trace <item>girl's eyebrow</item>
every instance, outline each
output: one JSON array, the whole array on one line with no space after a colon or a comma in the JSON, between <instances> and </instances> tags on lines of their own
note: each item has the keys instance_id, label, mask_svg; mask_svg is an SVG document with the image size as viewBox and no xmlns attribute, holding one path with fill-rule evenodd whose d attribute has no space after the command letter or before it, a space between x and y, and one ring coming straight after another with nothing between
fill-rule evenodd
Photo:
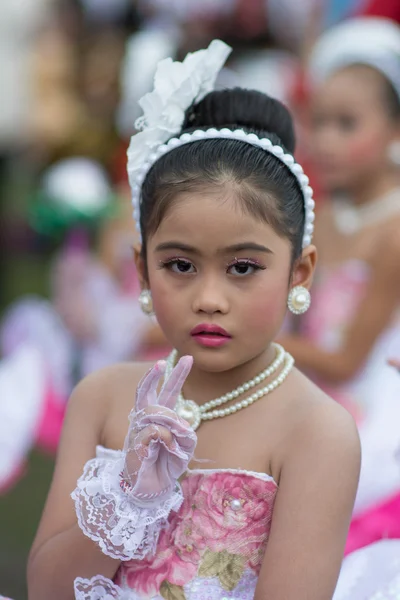
<instances>
[{"instance_id":1,"label":"girl's eyebrow","mask_svg":"<svg viewBox=\"0 0 400 600\"><path fill-rule=\"evenodd\" d=\"M167 250L180 250L184 252L188 252L194 254L201 254L199 250L194 247L179 241L168 241L170 242L165 242L158 245L155 249L156 252Z\"/></svg>"},{"instance_id":2,"label":"girl's eyebrow","mask_svg":"<svg viewBox=\"0 0 400 600\"><path fill-rule=\"evenodd\" d=\"M269 248L263 245L257 243L251 242L244 242L242 243L236 244L222 249L218 252L238 252L247 250L251 250L265 253L269 254L273 254L273 251Z\"/></svg>"},{"instance_id":3,"label":"girl's eyebrow","mask_svg":"<svg viewBox=\"0 0 400 600\"><path fill-rule=\"evenodd\" d=\"M252 242L242 242L234 245L218 249L218 253L222 254L239 252L242 251L251 250L269 254L273 254L271 249L263 245ZM168 241L170 242L165 242L158 245L155 250L158 252L168 250L178 250L195 254L200 255L201 253L198 249L194 247L179 241Z\"/></svg>"}]
</instances>

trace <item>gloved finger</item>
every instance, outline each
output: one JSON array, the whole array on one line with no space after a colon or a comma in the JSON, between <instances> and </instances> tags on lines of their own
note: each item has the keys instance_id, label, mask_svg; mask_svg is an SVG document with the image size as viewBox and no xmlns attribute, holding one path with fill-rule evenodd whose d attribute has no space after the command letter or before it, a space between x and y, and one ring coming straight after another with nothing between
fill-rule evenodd
<instances>
[{"instance_id":1,"label":"gloved finger","mask_svg":"<svg viewBox=\"0 0 400 600\"><path fill-rule=\"evenodd\" d=\"M169 378L165 381L158 398L158 404L167 408L174 409L176 404L177 398L190 371L193 363L193 357L189 356L183 356L173 370Z\"/></svg>"},{"instance_id":2,"label":"gloved finger","mask_svg":"<svg viewBox=\"0 0 400 600\"><path fill-rule=\"evenodd\" d=\"M135 436L130 445L126 450L124 473L131 480L133 476L137 475L142 465L143 460L147 458L149 454L149 447L152 442L163 442L166 448L175 447L176 443L171 432L167 428L152 424L145 428Z\"/></svg>"},{"instance_id":3,"label":"gloved finger","mask_svg":"<svg viewBox=\"0 0 400 600\"><path fill-rule=\"evenodd\" d=\"M159 383L165 372L166 366L166 361L158 361L155 365L143 378L140 382L137 388L135 407L136 413L150 405L153 405L157 403L157 390Z\"/></svg>"},{"instance_id":4,"label":"gloved finger","mask_svg":"<svg viewBox=\"0 0 400 600\"><path fill-rule=\"evenodd\" d=\"M136 438L134 443L134 447L136 451L142 447L147 448L151 441L155 441L159 440L164 442L168 446L172 441L172 433L165 427L158 425L152 424L147 427L140 432Z\"/></svg>"}]
</instances>

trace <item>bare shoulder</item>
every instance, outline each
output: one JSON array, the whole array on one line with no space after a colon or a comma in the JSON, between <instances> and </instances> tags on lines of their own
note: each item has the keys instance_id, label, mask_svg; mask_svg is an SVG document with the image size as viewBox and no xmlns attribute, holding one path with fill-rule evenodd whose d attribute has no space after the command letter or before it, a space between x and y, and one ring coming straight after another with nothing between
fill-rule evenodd
<instances>
[{"instance_id":1,"label":"bare shoulder","mask_svg":"<svg viewBox=\"0 0 400 600\"><path fill-rule=\"evenodd\" d=\"M66 421L74 419L74 415L78 415L81 420L90 416L91 423L95 417L95 429L97 433L99 443L103 443L103 435L111 415L129 412L134 404L137 385L146 372L152 367L154 363L130 363L126 362L106 367L86 376L75 388L68 403Z\"/></svg>"},{"instance_id":2,"label":"bare shoulder","mask_svg":"<svg viewBox=\"0 0 400 600\"><path fill-rule=\"evenodd\" d=\"M293 373L293 378L288 400L288 407L290 411L290 424L288 432L290 436L290 442L287 446L290 452L299 447L311 447L322 452L326 450L343 454L353 455L356 463L360 460L360 443L357 428L353 418L347 410L327 395L296 368Z\"/></svg>"},{"instance_id":3,"label":"bare shoulder","mask_svg":"<svg viewBox=\"0 0 400 600\"><path fill-rule=\"evenodd\" d=\"M89 404L97 403L98 408L107 407L110 401L114 402L116 397L126 394L128 390L135 391L140 380L144 375L155 363L131 363L127 362L117 364L103 368L85 377L76 387L71 397L71 402L85 402Z\"/></svg>"},{"instance_id":4,"label":"bare shoulder","mask_svg":"<svg viewBox=\"0 0 400 600\"><path fill-rule=\"evenodd\" d=\"M99 420L98 427L98 443L109 448L121 449L128 426L128 417L135 404L136 390L140 380L155 363L143 363L127 362L113 365L102 369L86 377L77 387L71 399L72 402L86 405L88 413L93 413L94 407ZM87 412L80 409L80 413Z\"/></svg>"}]
</instances>

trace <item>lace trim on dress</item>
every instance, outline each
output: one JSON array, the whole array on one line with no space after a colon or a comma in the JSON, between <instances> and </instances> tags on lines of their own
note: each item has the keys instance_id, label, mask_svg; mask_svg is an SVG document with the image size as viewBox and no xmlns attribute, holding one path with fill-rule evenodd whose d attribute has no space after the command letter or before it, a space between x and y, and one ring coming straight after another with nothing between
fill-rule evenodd
<instances>
[{"instance_id":1,"label":"lace trim on dress","mask_svg":"<svg viewBox=\"0 0 400 600\"><path fill-rule=\"evenodd\" d=\"M176 586L170 586L166 581L161 594L150 595L152 600L162 600L162 598L188 600L224 600L253 600L258 577L248 569L234 589L228 592L221 584L218 577L197 577L180 589ZM76 578L74 584L75 600L144 600L145 596L149 600L150 596L136 593L133 589L123 589L105 577L98 575L90 579Z\"/></svg>"},{"instance_id":2,"label":"lace trim on dress","mask_svg":"<svg viewBox=\"0 0 400 600\"><path fill-rule=\"evenodd\" d=\"M155 552L156 546L161 529L165 527L171 510L178 511L184 499L178 482L171 494L156 506L148 507L139 504L129 495L122 490L120 484L120 474L124 466L124 453L120 452L114 455L114 460L108 460L104 458L97 458L89 460L84 467L83 475L78 479L77 487L71 495L74 500L78 523L84 534L97 543L105 554L113 558L124 561L135 559L140 559L147 555Z\"/></svg>"},{"instance_id":3,"label":"lace trim on dress","mask_svg":"<svg viewBox=\"0 0 400 600\"><path fill-rule=\"evenodd\" d=\"M272 481L278 487L277 483L271 475L261 472L242 469L230 468L223 468L209 469L197 468L195 469L187 469L187 474L204 474L204 475L216 473L222 473L241 474L246 475L267 481ZM101 445L96 445L96 456L99 458L104 458L115 459L115 457L123 455L123 451L104 447Z\"/></svg>"},{"instance_id":4,"label":"lace trim on dress","mask_svg":"<svg viewBox=\"0 0 400 600\"><path fill-rule=\"evenodd\" d=\"M97 575L89 580L81 578L76 578L74 582L75 600L135 600L131 590L125 593L122 589L107 578L101 575Z\"/></svg>"},{"instance_id":5,"label":"lace trim on dress","mask_svg":"<svg viewBox=\"0 0 400 600\"><path fill-rule=\"evenodd\" d=\"M198 468L200 469L188 469L187 473L195 475L199 474L204 475L218 473L225 473L230 474L245 475L266 481L272 481L277 487L277 484L272 476L266 473L241 469L229 468L203 469Z\"/></svg>"}]
</instances>

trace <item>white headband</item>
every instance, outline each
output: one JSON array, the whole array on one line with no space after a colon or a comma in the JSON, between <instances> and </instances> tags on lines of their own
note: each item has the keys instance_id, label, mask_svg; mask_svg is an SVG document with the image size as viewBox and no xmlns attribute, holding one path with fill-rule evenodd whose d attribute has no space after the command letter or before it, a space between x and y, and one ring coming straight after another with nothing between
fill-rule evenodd
<instances>
[{"instance_id":1,"label":"white headband","mask_svg":"<svg viewBox=\"0 0 400 600\"><path fill-rule=\"evenodd\" d=\"M168 152L180 146L205 139L235 139L263 149L273 155L283 163L296 178L303 195L305 211L305 222L302 246L304 248L311 244L314 227L314 208L313 191L309 185L309 180L302 168L294 159L292 155L285 153L281 147L273 144L268 138L260 138L252 133L247 133L243 130L218 129L199 130L176 137L181 130L184 122L186 110L195 103L199 102L214 86L215 80L231 49L221 41L215 40L210 45L208 49L189 54L182 63L172 62L171 58L160 62L156 71L154 91L141 98L140 104L144 113L137 124L142 130L132 137L128 153L128 174L132 192L133 214L137 228L140 234L140 210L141 188L150 169L159 158Z\"/></svg>"},{"instance_id":2,"label":"white headband","mask_svg":"<svg viewBox=\"0 0 400 600\"><path fill-rule=\"evenodd\" d=\"M326 79L340 69L357 64L362 64L374 68L382 73L392 85L400 99L400 30L398 25L386 18L358 17L341 23L324 33L316 43L311 53L309 64L309 71L313 82L317 84Z\"/></svg>"}]
</instances>

